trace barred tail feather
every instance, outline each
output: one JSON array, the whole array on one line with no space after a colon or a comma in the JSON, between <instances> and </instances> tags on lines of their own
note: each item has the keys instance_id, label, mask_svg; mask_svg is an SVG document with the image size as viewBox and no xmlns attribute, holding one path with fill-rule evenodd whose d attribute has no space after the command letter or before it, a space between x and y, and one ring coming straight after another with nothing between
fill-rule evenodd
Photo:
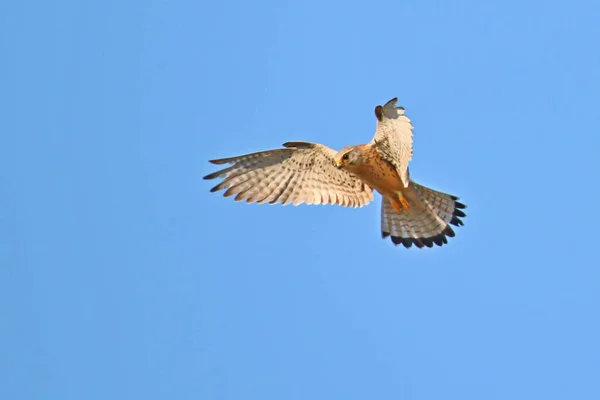
<instances>
[{"instance_id":1,"label":"barred tail feather","mask_svg":"<svg viewBox=\"0 0 600 400\"><path fill-rule=\"evenodd\" d=\"M397 245L401 244L407 248L411 247L413 244L419 248L428 247L433 247L434 244L440 246L447 243L447 237L454 237L455 233L450 225L463 226L462 219L467 215L462 211L467 207L462 203L458 201L458 197L433 190L415 183L411 182L412 186L416 191L426 209L415 207L400 212L396 211L388 199L383 198L382 205L382 238L391 237L392 242Z\"/></svg>"}]
</instances>

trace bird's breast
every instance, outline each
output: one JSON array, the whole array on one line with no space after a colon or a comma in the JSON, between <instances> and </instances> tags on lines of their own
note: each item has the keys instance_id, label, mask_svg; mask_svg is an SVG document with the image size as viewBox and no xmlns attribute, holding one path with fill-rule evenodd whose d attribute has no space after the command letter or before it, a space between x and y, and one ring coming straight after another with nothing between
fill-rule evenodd
<instances>
[{"instance_id":1,"label":"bird's breast","mask_svg":"<svg viewBox=\"0 0 600 400\"><path fill-rule=\"evenodd\" d=\"M400 190L405 189L396 169L392 164L382 158L381 154L372 148L363 150L362 159L362 163L356 165L352 172L358 176L370 186L378 191L383 195L389 195Z\"/></svg>"}]
</instances>

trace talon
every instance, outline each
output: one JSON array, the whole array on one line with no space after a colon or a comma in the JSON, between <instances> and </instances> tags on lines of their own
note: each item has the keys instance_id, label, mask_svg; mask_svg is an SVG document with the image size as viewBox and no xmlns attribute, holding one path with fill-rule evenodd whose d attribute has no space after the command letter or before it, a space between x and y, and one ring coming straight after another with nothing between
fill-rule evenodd
<instances>
[{"instance_id":1,"label":"talon","mask_svg":"<svg viewBox=\"0 0 600 400\"><path fill-rule=\"evenodd\" d=\"M400 213L404 211L406 211L410 209L410 205L406 198L402 197L399 196L398 198L394 199L391 201L392 205L396 211Z\"/></svg>"},{"instance_id":2,"label":"talon","mask_svg":"<svg viewBox=\"0 0 600 400\"><path fill-rule=\"evenodd\" d=\"M410 209L410 205L408 201L405 197L401 197L400 200L401 203L403 208L406 210Z\"/></svg>"}]
</instances>

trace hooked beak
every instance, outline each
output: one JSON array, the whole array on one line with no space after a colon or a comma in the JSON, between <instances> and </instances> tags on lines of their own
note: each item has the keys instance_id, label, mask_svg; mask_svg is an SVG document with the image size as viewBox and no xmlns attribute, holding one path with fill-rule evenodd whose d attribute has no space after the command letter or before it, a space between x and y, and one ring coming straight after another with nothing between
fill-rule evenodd
<instances>
[{"instance_id":1,"label":"hooked beak","mask_svg":"<svg viewBox=\"0 0 600 400\"><path fill-rule=\"evenodd\" d=\"M336 161L335 164L338 169L341 169L342 167L342 163L340 161Z\"/></svg>"}]
</instances>

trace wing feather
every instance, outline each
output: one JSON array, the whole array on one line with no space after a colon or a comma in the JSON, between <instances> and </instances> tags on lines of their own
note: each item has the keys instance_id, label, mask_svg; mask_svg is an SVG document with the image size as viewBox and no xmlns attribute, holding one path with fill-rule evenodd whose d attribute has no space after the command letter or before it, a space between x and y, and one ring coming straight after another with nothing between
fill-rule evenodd
<instances>
[{"instance_id":1,"label":"wing feather","mask_svg":"<svg viewBox=\"0 0 600 400\"><path fill-rule=\"evenodd\" d=\"M454 237L455 233L449 224L460 226L464 222L459 218L463 218L467 215L461 210L467 207L455 196L437 191L415 183L410 182L422 202L427 208L422 210L416 208L401 212L397 212L387 198L383 198L381 211L382 233L383 238L390 236L393 243L397 245L401 244L408 248L414 245L420 248L426 246L431 248L434 244L441 246L447 243L447 237Z\"/></svg>"},{"instance_id":2,"label":"wing feather","mask_svg":"<svg viewBox=\"0 0 600 400\"><path fill-rule=\"evenodd\" d=\"M409 163L412 158L413 148L413 127L409 119L405 114L404 107L396 107L397 97L389 101L383 106L380 105L375 108L375 113L378 120L377 128L373 139L370 143L378 151L395 167L405 187L409 185L410 180L408 166Z\"/></svg>"},{"instance_id":3,"label":"wing feather","mask_svg":"<svg viewBox=\"0 0 600 400\"><path fill-rule=\"evenodd\" d=\"M284 148L209 161L217 165L232 164L203 178L206 179L223 178L221 182L211 189L211 191L225 190L224 196L234 196L236 201L244 200L249 203L276 203L297 205L302 203L311 204L336 204L349 207L361 207L373 200L372 189L356 176L335 166L334 157L336 152L327 146L306 142L289 142L284 144Z\"/></svg>"}]
</instances>

